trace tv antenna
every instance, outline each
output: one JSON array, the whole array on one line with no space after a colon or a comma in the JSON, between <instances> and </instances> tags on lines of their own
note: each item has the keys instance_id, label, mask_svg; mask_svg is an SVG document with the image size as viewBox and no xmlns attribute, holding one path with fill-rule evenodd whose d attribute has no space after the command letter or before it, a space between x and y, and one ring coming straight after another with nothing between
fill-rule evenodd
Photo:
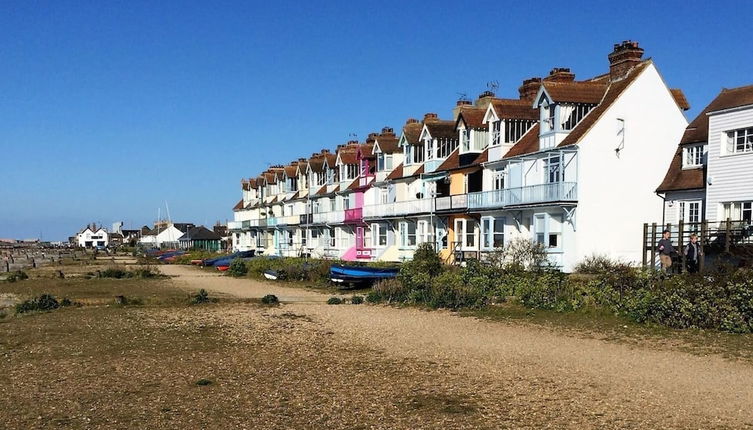
<instances>
[{"instance_id":1,"label":"tv antenna","mask_svg":"<svg viewBox=\"0 0 753 430\"><path fill-rule=\"evenodd\" d=\"M499 85L498 81L494 80L493 81L489 81L486 85L488 90L494 92L496 92L499 87Z\"/></svg>"},{"instance_id":2,"label":"tv antenna","mask_svg":"<svg viewBox=\"0 0 753 430\"><path fill-rule=\"evenodd\" d=\"M348 133L348 136L349 140L357 140L358 137L356 133L350 132L352 133Z\"/></svg>"},{"instance_id":3,"label":"tv antenna","mask_svg":"<svg viewBox=\"0 0 753 430\"><path fill-rule=\"evenodd\" d=\"M469 101L467 93L458 92L456 93L458 96L458 101Z\"/></svg>"}]
</instances>

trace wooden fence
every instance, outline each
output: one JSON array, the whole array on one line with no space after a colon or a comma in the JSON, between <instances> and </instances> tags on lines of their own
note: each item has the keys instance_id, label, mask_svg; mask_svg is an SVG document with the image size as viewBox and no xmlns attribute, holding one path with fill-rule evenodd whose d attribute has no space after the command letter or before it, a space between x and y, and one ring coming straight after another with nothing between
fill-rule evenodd
<instances>
[{"instance_id":1,"label":"wooden fence","mask_svg":"<svg viewBox=\"0 0 753 430\"><path fill-rule=\"evenodd\" d=\"M680 222L675 224L669 223L663 225L655 223L644 223L643 230L643 242L642 263L644 267L659 267L657 244L662 237L663 231L668 230L670 234L670 239L675 246L678 254L675 258L682 264L678 265L680 271L685 270L686 264L684 249L689 242L692 234L697 235L699 243L704 251L699 260L699 269L703 270L706 264L706 257L710 255L730 255L734 247L753 245L753 228L749 221L734 221L729 219L721 222L713 222L705 221L693 223Z\"/></svg>"}]
</instances>

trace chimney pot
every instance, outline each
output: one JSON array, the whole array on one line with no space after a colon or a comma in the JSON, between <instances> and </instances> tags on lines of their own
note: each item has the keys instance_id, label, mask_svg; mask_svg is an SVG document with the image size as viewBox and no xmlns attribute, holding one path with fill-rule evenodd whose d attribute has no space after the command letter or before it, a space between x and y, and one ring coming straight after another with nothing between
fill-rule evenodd
<instances>
[{"instance_id":1,"label":"chimney pot","mask_svg":"<svg viewBox=\"0 0 753 430\"><path fill-rule=\"evenodd\" d=\"M487 90L479 94L478 98L481 99L487 97L495 97L495 93L491 91Z\"/></svg>"},{"instance_id":2,"label":"chimney pot","mask_svg":"<svg viewBox=\"0 0 753 430\"><path fill-rule=\"evenodd\" d=\"M549 75L543 80L551 82L569 82L574 81L575 75L571 73L570 68L558 67L551 69Z\"/></svg>"},{"instance_id":3,"label":"chimney pot","mask_svg":"<svg viewBox=\"0 0 753 430\"><path fill-rule=\"evenodd\" d=\"M420 122L416 119L414 118L410 118L406 120L406 125L408 124L412 124Z\"/></svg>"},{"instance_id":4,"label":"chimney pot","mask_svg":"<svg viewBox=\"0 0 753 430\"><path fill-rule=\"evenodd\" d=\"M389 127L383 127L382 130L382 134L394 133L394 132L393 128Z\"/></svg>"},{"instance_id":5,"label":"chimney pot","mask_svg":"<svg viewBox=\"0 0 753 430\"><path fill-rule=\"evenodd\" d=\"M425 121L431 119L437 119L438 115L435 113L427 113L424 115L424 119Z\"/></svg>"},{"instance_id":6,"label":"chimney pot","mask_svg":"<svg viewBox=\"0 0 753 430\"><path fill-rule=\"evenodd\" d=\"M518 89L519 93L520 100L533 100L537 93L542 82L542 78L538 77L532 77L532 78L524 80L522 84Z\"/></svg>"},{"instance_id":7,"label":"chimney pot","mask_svg":"<svg viewBox=\"0 0 753 430\"><path fill-rule=\"evenodd\" d=\"M460 106L471 105L471 101L467 100L465 100L461 99L456 102L456 106Z\"/></svg>"},{"instance_id":8,"label":"chimney pot","mask_svg":"<svg viewBox=\"0 0 753 430\"><path fill-rule=\"evenodd\" d=\"M621 43L614 45L614 49L608 56L610 67L610 80L613 81L618 80L625 76L631 69L641 62L644 51L643 49L639 47L639 43L631 40L626 40Z\"/></svg>"}]
</instances>

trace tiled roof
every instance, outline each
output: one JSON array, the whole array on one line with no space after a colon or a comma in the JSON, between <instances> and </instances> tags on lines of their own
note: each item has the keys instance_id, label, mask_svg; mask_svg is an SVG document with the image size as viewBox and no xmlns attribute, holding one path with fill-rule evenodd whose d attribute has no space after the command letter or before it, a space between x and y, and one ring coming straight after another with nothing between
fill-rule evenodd
<instances>
[{"instance_id":1,"label":"tiled roof","mask_svg":"<svg viewBox=\"0 0 753 430\"><path fill-rule=\"evenodd\" d=\"M309 168L314 172L320 172L323 170L324 162L324 158L320 156L316 156L318 157L313 157L309 159L308 164Z\"/></svg>"},{"instance_id":2,"label":"tiled roof","mask_svg":"<svg viewBox=\"0 0 753 430\"><path fill-rule=\"evenodd\" d=\"M682 90L678 88L673 88L675 89L670 89L670 91L677 104L682 110L686 110L690 109L690 105L685 96Z\"/></svg>"},{"instance_id":3,"label":"tiled roof","mask_svg":"<svg viewBox=\"0 0 753 430\"><path fill-rule=\"evenodd\" d=\"M470 129L487 129L488 125L483 122L486 110L482 108L470 107L463 107L460 111L457 118L456 123L456 129L460 122L462 120L466 127Z\"/></svg>"},{"instance_id":4,"label":"tiled roof","mask_svg":"<svg viewBox=\"0 0 753 430\"><path fill-rule=\"evenodd\" d=\"M530 119L534 120L539 119L538 109L533 108L530 100L508 99L495 99L490 103L493 109L498 118L511 119Z\"/></svg>"},{"instance_id":5,"label":"tiled roof","mask_svg":"<svg viewBox=\"0 0 753 430\"><path fill-rule=\"evenodd\" d=\"M382 153L390 154L401 151L398 145L399 141L398 137L392 136L378 136L376 139L376 143L379 147Z\"/></svg>"},{"instance_id":6,"label":"tiled roof","mask_svg":"<svg viewBox=\"0 0 753 430\"><path fill-rule=\"evenodd\" d=\"M486 163L488 160L488 149L487 147L473 162L473 164L479 164Z\"/></svg>"},{"instance_id":7,"label":"tiled roof","mask_svg":"<svg viewBox=\"0 0 753 430\"><path fill-rule=\"evenodd\" d=\"M178 239L179 241L198 240L221 240L221 236L218 234L202 226L190 228Z\"/></svg>"},{"instance_id":8,"label":"tiled roof","mask_svg":"<svg viewBox=\"0 0 753 430\"><path fill-rule=\"evenodd\" d=\"M504 156L503 158L508 158L524 154L535 152L539 150L539 134L540 126L537 122L533 127L516 142Z\"/></svg>"},{"instance_id":9,"label":"tiled roof","mask_svg":"<svg viewBox=\"0 0 753 430\"><path fill-rule=\"evenodd\" d=\"M449 170L459 168L459 162L460 158L459 153L459 148L457 148L434 170L436 171Z\"/></svg>"},{"instance_id":10,"label":"tiled roof","mask_svg":"<svg viewBox=\"0 0 753 430\"><path fill-rule=\"evenodd\" d=\"M708 106L708 112L712 112L737 107L749 105L753 105L753 85L729 89L723 89L720 93Z\"/></svg>"},{"instance_id":11,"label":"tiled roof","mask_svg":"<svg viewBox=\"0 0 753 430\"><path fill-rule=\"evenodd\" d=\"M556 81L543 81L542 85L554 102L560 102L583 103L595 104L600 102L608 85L602 82L584 81L554 82Z\"/></svg>"},{"instance_id":12,"label":"tiled roof","mask_svg":"<svg viewBox=\"0 0 753 430\"><path fill-rule=\"evenodd\" d=\"M708 142L708 129L709 121L708 119L709 105L704 110L700 112L698 116L687 126L680 141L681 145L692 143L704 142Z\"/></svg>"},{"instance_id":13,"label":"tiled roof","mask_svg":"<svg viewBox=\"0 0 753 430\"><path fill-rule=\"evenodd\" d=\"M243 200L241 199L232 209L233 211L237 211L243 209Z\"/></svg>"},{"instance_id":14,"label":"tiled roof","mask_svg":"<svg viewBox=\"0 0 753 430\"><path fill-rule=\"evenodd\" d=\"M324 158L327 162L328 166L331 168L335 166L337 157L336 154L330 153L326 154L324 154Z\"/></svg>"},{"instance_id":15,"label":"tiled roof","mask_svg":"<svg viewBox=\"0 0 753 430\"><path fill-rule=\"evenodd\" d=\"M290 178L293 178L297 176L297 166L293 165L287 165L289 166L285 166L284 170L286 175Z\"/></svg>"},{"instance_id":16,"label":"tiled roof","mask_svg":"<svg viewBox=\"0 0 753 430\"><path fill-rule=\"evenodd\" d=\"M455 129L455 122L453 121L437 120L439 121L433 121L425 122L425 125L432 138L447 139L457 139L457 132Z\"/></svg>"},{"instance_id":17,"label":"tiled roof","mask_svg":"<svg viewBox=\"0 0 753 430\"><path fill-rule=\"evenodd\" d=\"M401 163L395 168L390 173L386 178L387 180L391 180L401 178L403 175L404 167L403 163Z\"/></svg>"},{"instance_id":18,"label":"tiled roof","mask_svg":"<svg viewBox=\"0 0 753 430\"><path fill-rule=\"evenodd\" d=\"M608 87L602 101L587 114L573 129L563 140L557 147L560 147L577 144L580 140L619 97L651 63L651 60L645 60L632 69L628 73L623 79L611 83Z\"/></svg>"},{"instance_id":19,"label":"tiled roof","mask_svg":"<svg viewBox=\"0 0 753 430\"><path fill-rule=\"evenodd\" d=\"M357 155L355 151L353 150L342 150L338 152L340 159L340 161L344 164L357 164L358 162Z\"/></svg>"},{"instance_id":20,"label":"tiled roof","mask_svg":"<svg viewBox=\"0 0 753 430\"><path fill-rule=\"evenodd\" d=\"M656 191L661 193L669 191L674 191L698 189L703 189L705 181L705 168L682 169L683 146L680 145L672 159L670 166L664 179Z\"/></svg>"},{"instance_id":21,"label":"tiled roof","mask_svg":"<svg viewBox=\"0 0 753 430\"><path fill-rule=\"evenodd\" d=\"M403 135L405 136L407 143L412 145L419 144L419 140L422 128L423 128L423 124L419 122L420 123L412 123L406 124L403 128Z\"/></svg>"}]
</instances>

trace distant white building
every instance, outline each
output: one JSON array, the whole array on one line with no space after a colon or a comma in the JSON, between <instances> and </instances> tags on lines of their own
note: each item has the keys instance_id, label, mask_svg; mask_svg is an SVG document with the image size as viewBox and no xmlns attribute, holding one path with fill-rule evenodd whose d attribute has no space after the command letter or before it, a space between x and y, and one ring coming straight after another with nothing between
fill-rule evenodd
<instances>
[{"instance_id":1,"label":"distant white building","mask_svg":"<svg viewBox=\"0 0 753 430\"><path fill-rule=\"evenodd\" d=\"M139 240L139 243L146 246L159 247L173 247L177 248L179 245L179 238L190 229L195 227L195 225L190 223L171 223L163 227L156 228L147 233L143 234Z\"/></svg>"},{"instance_id":2,"label":"distant white building","mask_svg":"<svg viewBox=\"0 0 753 430\"><path fill-rule=\"evenodd\" d=\"M104 228L95 226L97 225L92 225L86 227L76 235L76 243L79 247L90 248L101 246L108 246L109 242L109 234Z\"/></svg>"}]
</instances>

